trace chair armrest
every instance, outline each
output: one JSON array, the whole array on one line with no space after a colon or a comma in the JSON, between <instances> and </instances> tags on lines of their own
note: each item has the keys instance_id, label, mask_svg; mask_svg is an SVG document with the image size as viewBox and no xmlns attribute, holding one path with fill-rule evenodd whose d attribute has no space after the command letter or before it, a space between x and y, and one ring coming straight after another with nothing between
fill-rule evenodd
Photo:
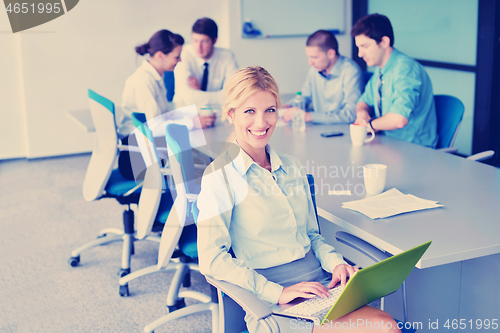
<instances>
[{"instance_id":1,"label":"chair armrest","mask_svg":"<svg viewBox=\"0 0 500 333\"><path fill-rule=\"evenodd\" d=\"M436 149L436 150L449 153L456 153L458 152L458 148L456 147L448 147L446 148L442 148Z\"/></svg>"},{"instance_id":2,"label":"chair armrest","mask_svg":"<svg viewBox=\"0 0 500 333\"><path fill-rule=\"evenodd\" d=\"M209 276L205 276L205 277L209 283L226 294L230 297L244 309L247 313L251 315L258 320L264 319L269 316L273 313L265 302L261 300L249 291L240 287L235 285L228 282L217 280Z\"/></svg>"},{"instance_id":3,"label":"chair armrest","mask_svg":"<svg viewBox=\"0 0 500 333\"><path fill-rule=\"evenodd\" d=\"M118 144L117 146L120 152L121 151L125 151L140 152L140 150L138 146L134 146L128 145Z\"/></svg>"},{"instance_id":4,"label":"chair armrest","mask_svg":"<svg viewBox=\"0 0 500 333\"><path fill-rule=\"evenodd\" d=\"M355 249L368 257L374 261L377 262L384 260L392 256L388 253L380 249L358 237L346 232L339 231L335 234L337 241L338 241Z\"/></svg>"},{"instance_id":5,"label":"chair armrest","mask_svg":"<svg viewBox=\"0 0 500 333\"><path fill-rule=\"evenodd\" d=\"M198 198L199 195L197 194L188 193L187 192L186 197L189 202L195 202Z\"/></svg>"},{"instance_id":6,"label":"chair armrest","mask_svg":"<svg viewBox=\"0 0 500 333\"><path fill-rule=\"evenodd\" d=\"M495 152L492 150L482 152L478 153L469 156L465 159L476 161L482 161L492 157L493 156Z\"/></svg>"},{"instance_id":7,"label":"chair armrest","mask_svg":"<svg viewBox=\"0 0 500 333\"><path fill-rule=\"evenodd\" d=\"M141 182L139 183L131 189L124 194L123 196L126 197L134 193L137 189L142 187L143 186L143 182Z\"/></svg>"},{"instance_id":8,"label":"chair armrest","mask_svg":"<svg viewBox=\"0 0 500 333\"><path fill-rule=\"evenodd\" d=\"M160 168L161 173L165 176L172 176L172 172L170 168L171 167L164 167Z\"/></svg>"}]
</instances>

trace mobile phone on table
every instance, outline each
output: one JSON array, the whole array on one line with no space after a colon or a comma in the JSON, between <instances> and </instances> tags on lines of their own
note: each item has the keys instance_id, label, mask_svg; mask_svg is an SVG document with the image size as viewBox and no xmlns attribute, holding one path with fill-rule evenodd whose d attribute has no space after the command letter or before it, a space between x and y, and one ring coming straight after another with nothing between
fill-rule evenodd
<instances>
[{"instance_id":1,"label":"mobile phone on table","mask_svg":"<svg viewBox=\"0 0 500 333\"><path fill-rule=\"evenodd\" d=\"M343 134L343 132L334 131L336 132L321 133L320 135L323 137L329 137L342 136Z\"/></svg>"}]
</instances>

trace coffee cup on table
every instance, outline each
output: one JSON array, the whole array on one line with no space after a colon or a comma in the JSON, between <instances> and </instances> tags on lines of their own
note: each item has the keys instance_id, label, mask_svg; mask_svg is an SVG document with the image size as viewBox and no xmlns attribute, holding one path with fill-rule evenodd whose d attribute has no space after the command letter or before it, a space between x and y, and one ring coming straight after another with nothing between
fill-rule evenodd
<instances>
[{"instance_id":1,"label":"coffee cup on table","mask_svg":"<svg viewBox=\"0 0 500 333\"><path fill-rule=\"evenodd\" d=\"M368 194L377 194L382 193L385 187L386 180L387 174L387 166L382 164L368 164L363 167L363 175L364 179L365 189Z\"/></svg>"},{"instance_id":2,"label":"coffee cup on table","mask_svg":"<svg viewBox=\"0 0 500 333\"><path fill-rule=\"evenodd\" d=\"M210 116L214 115L214 113L213 108L208 106L203 106L205 107L200 108L199 115L202 116Z\"/></svg>"},{"instance_id":3,"label":"coffee cup on table","mask_svg":"<svg viewBox=\"0 0 500 333\"><path fill-rule=\"evenodd\" d=\"M352 144L355 146L360 146L364 144L365 142L369 142L373 140L375 137L375 133L372 128L368 125L357 124L355 123L350 125L350 133ZM371 137L367 139L367 135L368 131L371 133Z\"/></svg>"}]
</instances>

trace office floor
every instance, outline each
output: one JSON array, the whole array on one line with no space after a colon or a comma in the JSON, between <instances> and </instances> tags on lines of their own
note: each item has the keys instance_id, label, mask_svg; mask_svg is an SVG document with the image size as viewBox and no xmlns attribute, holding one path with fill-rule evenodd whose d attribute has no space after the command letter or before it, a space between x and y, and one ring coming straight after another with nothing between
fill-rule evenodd
<instances>
[{"instance_id":1,"label":"office floor","mask_svg":"<svg viewBox=\"0 0 500 333\"><path fill-rule=\"evenodd\" d=\"M71 251L86 242L95 238L99 230L104 227L121 227L122 208L114 199L105 199L95 202L85 202L82 195L82 185L90 154L66 157L30 160L21 160L0 161L0 225L2 236L0 243L0 333L51 332L142 332L144 326L165 313L165 301L172 274L165 272L144 277L129 284L131 296L125 299L118 295L118 274L121 256L121 241L89 250L82 254L80 266L72 268L68 263ZM207 313L178 320L163 326L154 332L210 332L211 315ZM136 242L136 255L132 258L132 270L155 264L159 244L146 242ZM193 289L209 293L209 288L201 274L193 273Z\"/></svg>"}]
</instances>

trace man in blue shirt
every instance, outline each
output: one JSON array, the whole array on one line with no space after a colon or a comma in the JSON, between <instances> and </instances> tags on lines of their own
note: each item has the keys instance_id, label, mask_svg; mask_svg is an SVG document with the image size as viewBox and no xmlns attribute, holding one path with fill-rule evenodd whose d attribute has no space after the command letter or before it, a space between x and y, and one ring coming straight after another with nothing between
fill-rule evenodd
<instances>
[{"instance_id":1,"label":"man in blue shirt","mask_svg":"<svg viewBox=\"0 0 500 333\"><path fill-rule=\"evenodd\" d=\"M319 30L308 37L306 45L306 52L309 64L311 66L301 92L306 102L306 108L305 118L306 122L329 124L338 123L352 123L356 117L355 109L362 90L362 74L358 65L349 58L339 55L337 40L331 32L324 30ZM291 108L283 113L283 120L287 122L292 119L296 108Z\"/></svg>"},{"instance_id":2,"label":"man in blue shirt","mask_svg":"<svg viewBox=\"0 0 500 333\"><path fill-rule=\"evenodd\" d=\"M365 91L359 100L356 107L356 123L369 125L376 131L384 131L385 135L424 146L435 148L438 139L437 134L437 121L431 81L423 66L413 59L400 52L393 47L394 37L392 26L388 18L378 14L373 14L361 18L353 27L351 33L359 50L359 57L363 58L368 66L378 66L366 86ZM369 114L372 107L376 113L373 117Z\"/></svg>"}]
</instances>

